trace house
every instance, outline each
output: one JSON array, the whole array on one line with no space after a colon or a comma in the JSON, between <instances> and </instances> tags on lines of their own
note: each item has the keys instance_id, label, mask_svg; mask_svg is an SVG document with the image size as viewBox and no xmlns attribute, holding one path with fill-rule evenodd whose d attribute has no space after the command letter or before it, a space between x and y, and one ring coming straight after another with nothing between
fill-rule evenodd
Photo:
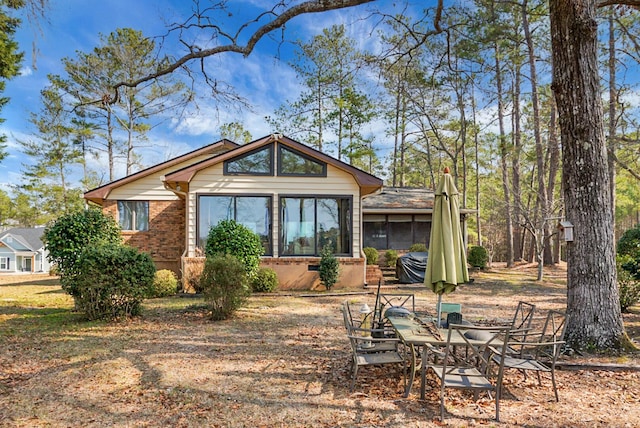
<instances>
[{"instance_id":1,"label":"house","mask_svg":"<svg viewBox=\"0 0 640 428\"><path fill-rule=\"evenodd\" d=\"M274 134L240 146L226 139L86 192L83 196L119 222L125 242L149 253L159 269L167 268L179 273L202 261L202 253L209 229L223 219L234 219L260 235L264 248L261 266L274 268L278 276L281 289L314 289L320 285L318 271L321 248L332 245L341 267L338 287L362 287L366 280L366 262L362 249L362 204L364 199L382 190L382 180L281 134Z\"/></svg>"},{"instance_id":2,"label":"house","mask_svg":"<svg viewBox=\"0 0 640 428\"><path fill-rule=\"evenodd\" d=\"M41 240L44 232L44 227L39 227L35 228L11 228L0 233L0 273L35 272L49 272L50 266L47 260L47 253Z\"/></svg>"},{"instance_id":3,"label":"house","mask_svg":"<svg viewBox=\"0 0 640 428\"><path fill-rule=\"evenodd\" d=\"M364 247L372 247L378 250L394 249L400 251L406 251L414 244L423 243L428 249L431 230L431 222L435 195L433 190L422 188L386 187L379 192L363 200L363 239ZM466 219L468 215L476 213L476 210L461 208L460 214L465 242L467 242Z\"/></svg>"}]
</instances>

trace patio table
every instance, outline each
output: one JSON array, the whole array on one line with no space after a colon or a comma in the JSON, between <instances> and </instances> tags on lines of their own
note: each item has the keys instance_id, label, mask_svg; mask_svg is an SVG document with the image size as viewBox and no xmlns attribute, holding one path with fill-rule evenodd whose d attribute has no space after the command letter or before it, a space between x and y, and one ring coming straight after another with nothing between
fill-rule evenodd
<instances>
[{"instance_id":1,"label":"patio table","mask_svg":"<svg viewBox=\"0 0 640 428\"><path fill-rule=\"evenodd\" d=\"M427 358L428 351L433 348L447 346L447 339L449 332L447 328L436 328L433 318L421 318L416 316L400 317L391 316L386 317L398 336L401 340L410 349L410 373L404 396L406 398L409 396L415 376L415 371L417 368L417 348L422 348L421 357L421 379L420 398L425 399L425 385ZM476 343L480 345L486 342L485 340L479 340L467 339L460 337L460 333L455 330L451 332L459 337L453 336L450 342L451 346L466 346Z\"/></svg>"}]
</instances>

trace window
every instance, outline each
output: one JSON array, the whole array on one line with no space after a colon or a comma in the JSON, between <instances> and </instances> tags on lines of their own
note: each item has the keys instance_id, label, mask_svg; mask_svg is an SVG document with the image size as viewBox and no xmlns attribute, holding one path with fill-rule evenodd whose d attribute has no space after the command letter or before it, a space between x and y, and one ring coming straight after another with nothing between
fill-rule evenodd
<instances>
[{"instance_id":1,"label":"window","mask_svg":"<svg viewBox=\"0 0 640 428\"><path fill-rule=\"evenodd\" d=\"M148 201L118 201L118 207L119 223L122 229L128 231L147 231L149 227L149 205Z\"/></svg>"},{"instance_id":2,"label":"window","mask_svg":"<svg viewBox=\"0 0 640 428\"><path fill-rule=\"evenodd\" d=\"M234 220L242 224L257 234L260 238L264 247L265 255L272 255L271 226L271 213L272 201L270 196L264 196L260 195L252 196L222 195L198 195L198 247L205 249L206 241L210 228L215 226L222 220Z\"/></svg>"},{"instance_id":3,"label":"window","mask_svg":"<svg viewBox=\"0 0 640 428\"><path fill-rule=\"evenodd\" d=\"M305 176L327 176L326 164L313 159L299 152L281 145L278 145L278 175Z\"/></svg>"},{"instance_id":4,"label":"window","mask_svg":"<svg viewBox=\"0 0 640 428\"><path fill-rule=\"evenodd\" d=\"M10 258L8 257L0 257L0 270L9 270L10 268Z\"/></svg>"},{"instance_id":5,"label":"window","mask_svg":"<svg viewBox=\"0 0 640 428\"><path fill-rule=\"evenodd\" d=\"M350 255L352 238L351 223L351 199L346 197L305 197L281 197L280 202L280 254L289 256L306 255L318 256L324 247L328 245L332 246L335 254Z\"/></svg>"},{"instance_id":6,"label":"window","mask_svg":"<svg viewBox=\"0 0 640 428\"><path fill-rule=\"evenodd\" d=\"M250 174L253 175L273 175L273 145L269 145L265 147L260 148L224 162L224 175L230 175Z\"/></svg>"}]
</instances>

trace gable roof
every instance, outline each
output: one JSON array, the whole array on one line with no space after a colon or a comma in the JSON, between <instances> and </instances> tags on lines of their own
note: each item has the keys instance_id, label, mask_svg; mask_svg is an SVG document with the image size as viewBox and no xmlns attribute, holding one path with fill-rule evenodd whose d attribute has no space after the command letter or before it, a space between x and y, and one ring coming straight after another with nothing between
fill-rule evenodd
<instances>
[{"instance_id":1,"label":"gable roof","mask_svg":"<svg viewBox=\"0 0 640 428\"><path fill-rule=\"evenodd\" d=\"M432 190L421 188L384 187L381 192L363 199L363 212L368 213L380 213L384 212L397 213L402 213L406 211L414 212L432 213L434 202L434 193Z\"/></svg>"},{"instance_id":2,"label":"gable roof","mask_svg":"<svg viewBox=\"0 0 640 428\"><path fill-rule=\"evenodd\" d=\"M198 172L202 170L235 157L251 151L263 146L276 142L292 148L310 157L321 161L347 173L352 175L361 188L361 195L367 195L376 192L382 187L383 181L376 177L359 169L281 134L271 134L271 135L258 139L229 151L213 158L207 159L166 175L164 179L169 186L175 189L179 186L183 191L188 188L189 183Z\"/></svg>"},{"instance_id":3,"label":"gable roof","mask_svg":"<svg viewBox=\"0 0 640 428\"><path fill-rule=\"evenodd\" d=\"M15 250L24 250L37 251L44 247L44 245L41 239L44 233L44 227L39 227L37 228L12 228L0 233L0 240L9 247ZM15 245L15 243L8 243L6 237L12 237L19 245Z\"/></svg>"},{"instance_id":4,"label":"gable roof","mask_svg":"<svg viewBox=\"0 0 640 428\"><path fill-rule=\"evenodd\" d=\"M226 139L222 140L187 153L135 173L120 179L111 182L99 187L95 188L84 193L84 198L100 205L108 196L111 191L116 188L131 182L171 167L181 163L200 156L209 154L213 157L238 147L238 144Z\"/></svg>"},{"instance_id":5,"label":"gable roof","mask_svg":"<svg viewBox=\"0 0 640 428\"><path fill-rule=\"evenodd\" d=\"M432 214L434 205L435 193L433 190L424 188L400 187L384 187L380 192L363 199L362 209L364 214ZM460 214L475 214L478 210L466 208L460 208Z\"/></svg>"}]
</instances>

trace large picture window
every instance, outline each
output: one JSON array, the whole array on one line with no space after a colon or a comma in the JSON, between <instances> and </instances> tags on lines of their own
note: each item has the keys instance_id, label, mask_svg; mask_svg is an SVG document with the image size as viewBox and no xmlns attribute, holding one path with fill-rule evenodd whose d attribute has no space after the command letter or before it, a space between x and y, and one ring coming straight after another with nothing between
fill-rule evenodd
<instances>
[{"instance_id":1,"label":"large picture window","mask_svg":"<svg viewBox=\"0 0 640 428\"><path fill-rule=\"evenodd\" d=\"M351 197L313 197L301 196L299 197L280 197L280 254L284 256L318 256L324 247L330 245L333 249L334 254L345 255L350 255L352 238L351 223Z\"/></svg>"},{"instance_id":2,"label":"large picture window","mask_svg":"<svg viewBox=\"0 0 640 428\"><path fill-rule=\"evenodd\" d=\"M210 228L215 226L222 220L234 220L250 229L260 237L266 255L272 255L271 224L271 214L272 204L270 196L205 195L198 195L198 247L205 249L206 241Z\"/></svg>"},{"instance_id":3,"label":"large picture window","mask_svg":"<svg viewBox=\"0 0 640 428\"><path fill-rule=\"evenodd\" d=\"M147 231L149 228L149 205L148 201L118 201L118 216L121 229L127 231Z\"/></svg>"}]
</instances>

